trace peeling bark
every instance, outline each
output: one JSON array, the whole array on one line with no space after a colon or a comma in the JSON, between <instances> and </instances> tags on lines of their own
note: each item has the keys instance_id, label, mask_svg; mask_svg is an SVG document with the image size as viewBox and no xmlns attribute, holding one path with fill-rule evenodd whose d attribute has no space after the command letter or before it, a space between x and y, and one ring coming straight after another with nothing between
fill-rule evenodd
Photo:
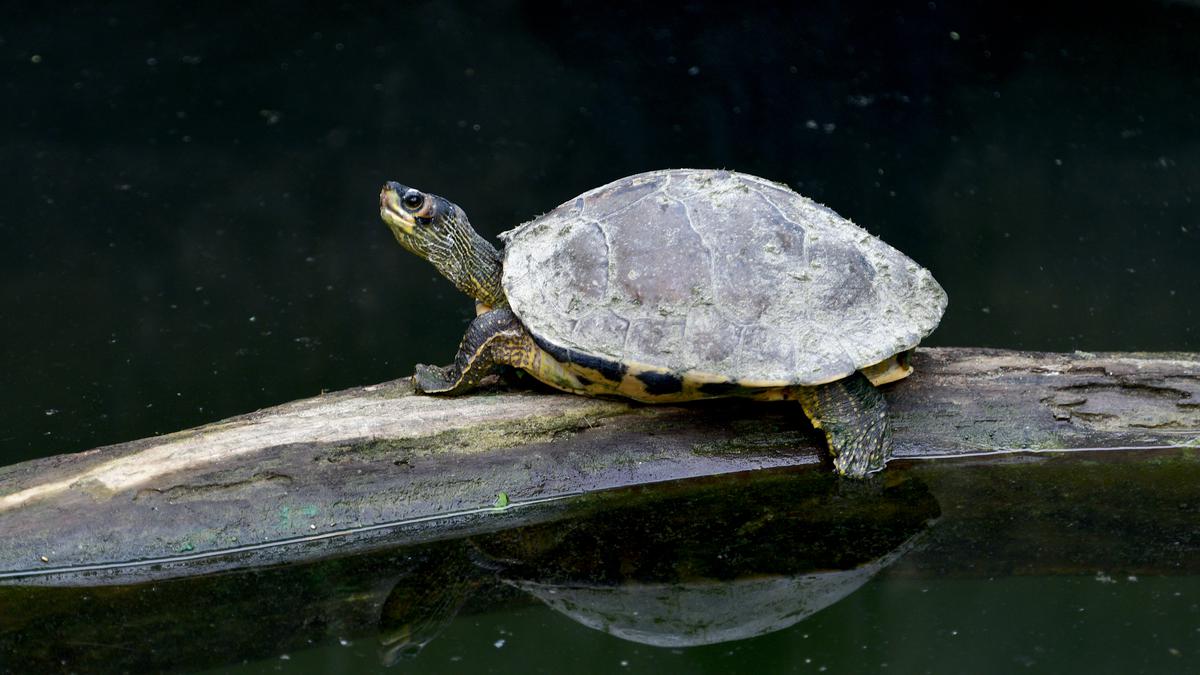
<instances>
[{"instance_id":1,"label":"peeling bark","mask_svg":"<svg viewBox=\"0 0 1200 675\"><path fill-rule=\"evenodd\" d=\"M89 574L100 579L153 578L318 557L373 548L387 543L424 541L549 517L571 507L571 497L618 487L776 467L805 466L825 470L822 436L810 428L797 405L720 399L681 406L650 406L526 390L494 390L454 399L415 396L406 379L298 401L183 432L0 468L0 583L50 583ZM918 470L930 460L991 464L1018 461L1036 465L1069 450L1095 451L1124 448L1151 459L1167 451L1192 457L1200 441L1200 354L1052 354L973 349L922 349L914 356L915 375L885 388L895 434L895 457L888 472ZM139 564L118 571L104 567L133 561ZM91 571L55 572L80 566L99 566ZM509 506L492 510L502 492Z\"/></svg>"}]
</instances>

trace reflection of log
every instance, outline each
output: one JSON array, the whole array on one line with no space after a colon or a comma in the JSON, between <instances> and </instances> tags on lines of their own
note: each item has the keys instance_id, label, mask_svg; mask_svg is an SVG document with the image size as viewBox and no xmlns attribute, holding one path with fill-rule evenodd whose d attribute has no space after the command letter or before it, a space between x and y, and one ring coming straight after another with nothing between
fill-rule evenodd
<instances>
[{"instance_id":1,"label":"reflection of log","mask_svg":"<svg viewBox=\"0 0 1200 675\"><path fill-rule=\"evenodd\" d=\"M642 406L533 391L484 394L454 399L413 396L404 381L319 396L188 431L0 469L0 581L57 582L11 572L173 557L204 559L208 567L185 561L135 568L133 575L171 576L203 569L308 558L375 545L396 528L353 533L294 546L260 549L255 544L341 532L399 520L412 521L400 529L407 541L446 536L453 528L496 528L517 513L544 512L551 507L495 513L487 509L503 491L514 504L620 486L770 467L819 463L821 440L794 405L715 401L686 406ZM915 459L946 455L974 455L970 463L1008 461L1012 450L1137 447L1149 458L1159 449L1195 446L1200 440L1200 354L1035 354L973 349L927 349L916 353L912 378L887 387L899 459ZM221 558L203 558L207 553L237 551Z\"/></svg>"},{"instance_id":2,"label":"reflection of log","mask_svg":"<svg viewBox=\"0 0 1200 675\"><path fill-rule=\"evenodd\" d=\"M716 480L683 481L653 489L625 488L617 498L593 500L562 519L504 531L289 566L112 588L0 587L0 673L93 672L158 672L209 668L273 656L348 639L370 655L378 644L384 664L406 661L441 636L459 612L495 617L506 608L544 601L565 617L596 627L588 618L602 612L606 631L623 637L679 646L749 637L788 626L855 590L928 533L927 525L940 511L921 480L900 480L882 489L845 489L827 472L745 473ZM374 667L325 666L323 670L376 671ZM562 667L548 672L577 672L578 668Z\"/></svg>"},{"instance_id":3,"label":"reflection of log","mask_svg":"<svg viewBox=\"0 0 1200 675\"><path fill-rule=\"evenodd\" d=\"M1101 597L1094 619L1112 626L1173 626L1190 635L1195 612L1186 585L1200 570L1200 499L1200 463L1175 453L1175 460L1094 462L1079 453L1044 462L954 463L914 462L864 486L803 469L759 472L623 489L576 501L552 522L287 566L116 587L57 588L0 586L0 673L97 672L175 672L266 659L241 671L268 671L281 655L321 648L297 659L315 671L373 672L432 639L432 646L409 669L433 669L476 644L476 662L463 670L527 670L580 671L578 652L620 654L621 646L591 641L577 629L579 588L628 598L639 607L605 607L605 628L650 620L656 633L688 628L686 597L709 593L713 604L698 612L706 633L742 615L745 627L774 628L770 608L797 619L818 608L804 598L774 592L827 570L857 570L869 576L896 555L903 556L876 577L882 584L851 618L826 618L803 629L835 644L918 643L944 625L970 625L980 640L1000 640L988 663L1006 663L1007 647L1026 641L1030 623L1049 633L1057 618ZM1066 663L1092 665L1086 672L1107 672L1105 657L1126 654L1129 641L1113 640L1093 649L1077 650L1075 641L1062 642ZM520 624L505 651L480 654L481 635L491 638ZM665 612L647 615L641 601L660 602ZM543 601L561 614L557 618L531 608ZM1005 611L980 631L980 614ZM757 599L743 590L776 585ZM961 657L977 664L983 645ZM553 600L533 586L563 592ZM548 644L570 644L572 649L545 649ZM1113 591L1127 600L1113 606Z\"/></svg>"}]
</instances>

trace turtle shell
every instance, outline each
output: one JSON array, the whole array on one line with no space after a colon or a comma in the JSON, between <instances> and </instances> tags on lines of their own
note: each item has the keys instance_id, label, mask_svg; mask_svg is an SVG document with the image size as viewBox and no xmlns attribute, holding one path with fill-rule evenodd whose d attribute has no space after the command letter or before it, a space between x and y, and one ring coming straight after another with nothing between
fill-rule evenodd
<instances>
[{"instance_id":1,"label":"turtle shell","mask_svg":"<svg viewBox=\"0 0 1200 675\"><path fill-rule=\"evenodd\" d=\"M931 274L905 255L829 209L777 183L746 174L724 171L679 169L650 172L627 177L588 192L504 234L503 286L512 309L543 348L574 362L608 361L634 368L669 371L681 377L707 381L734 381L753 388L830 382L914 347L938 325L948 298Z\"/></svg>"}]
</instances>

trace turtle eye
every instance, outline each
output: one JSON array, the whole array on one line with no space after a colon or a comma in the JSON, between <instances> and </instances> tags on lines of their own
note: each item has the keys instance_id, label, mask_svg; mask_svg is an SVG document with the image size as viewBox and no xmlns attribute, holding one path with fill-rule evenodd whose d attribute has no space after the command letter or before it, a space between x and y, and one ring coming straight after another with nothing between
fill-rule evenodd
<instances>
[{"instance_id":1,"label":"turtle eye","mask_svg":"<svg viewBox=\"0 0 1200 675\"><path fill-rule=\"evenodd\" d=\"M413 211L420 209L424 202L424 195L420 192L414 189L411 189L406 192L402 198L402 203L408 210Z\"/></svg>"}]
</instances>

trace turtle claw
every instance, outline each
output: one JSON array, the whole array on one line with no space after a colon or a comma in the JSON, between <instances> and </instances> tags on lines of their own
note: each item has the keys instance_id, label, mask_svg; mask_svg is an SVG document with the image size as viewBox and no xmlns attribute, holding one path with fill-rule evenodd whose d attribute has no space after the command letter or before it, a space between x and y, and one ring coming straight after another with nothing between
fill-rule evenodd
<instances>
[{"instance_id":1,"label":"turtle claw","mask_svg":"<svg viewBox=\"0 0 1200 675\"><path fill-rule=\"evenodd\" d=\"M886 463L887 451L884 438L866 439L869 444L869 448L842 448L840 453L833 457L834 466L839 475L847 476L853 478L861 478L883 469Z\"/></svg>"},{"instance_id":2,"label":"turtle claw","mask_svg":"<svg viewBox=\"0 0 1200 675\"><path fill-rule=\"evenodd\" d=\"M447 375L447 369L435 366L423 364L416 364L412 378L416 392L427 394L445 392L453 387L453 380Z\"/></svg>"}]
</instances>

